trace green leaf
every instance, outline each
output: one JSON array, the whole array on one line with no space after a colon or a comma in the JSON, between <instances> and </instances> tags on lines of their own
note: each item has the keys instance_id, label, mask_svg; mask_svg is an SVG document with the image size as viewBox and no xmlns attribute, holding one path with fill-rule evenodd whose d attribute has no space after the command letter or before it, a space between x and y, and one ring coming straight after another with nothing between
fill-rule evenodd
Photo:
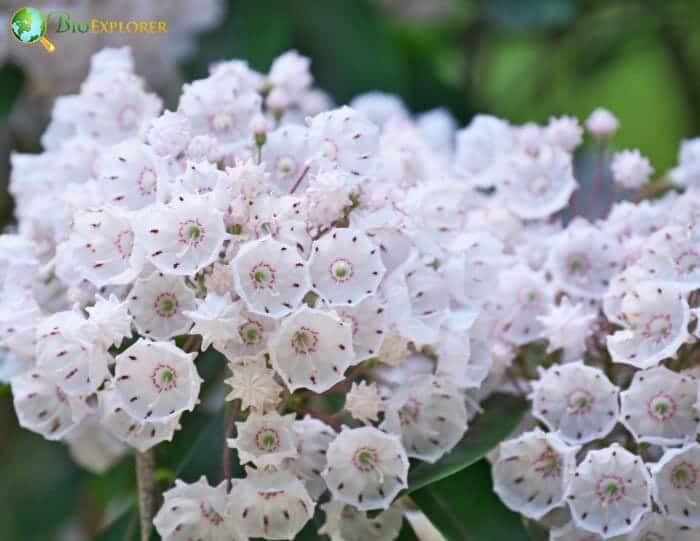
<instances>
[{"instance_id":1,"label":"green leaf","mask_svg":"<svg viewBox=\"0 0 700 541\"><path fill-rule=\"evenodd\" d=\"M421 463L412 469L409 473L409 494L424 487L453 475L473 464L482 458L497 445L511 434L519 423L527 409L527 402L522 398L507 394L497 393L486 399L482 404L483 413L479 414L471 423L463 440L451 451L435 464Z\"/></svg>"},{"instance_id":2,"label":"green leaf","mask_svg":"<svg viewBox=\"0 0 700 541\"><path fill-rule=\"evenodd\" d=\"M396 541L419 541L416 535L414 530L409 521L404 518L399 536Z\"/></svg>"},{"instance_id":3,"label":"green leaf","mask_svg":"<svg viewBox=\"0 0 700 541\"><path fill-rule=\"evenodd\" d=\"M0 81L2 81L2 87L0 91L0 122L2 122L9 116L10 112L24 85L24 81L25 77L23 71L18 67L12 64L6 64L0 68Z\"/></svg>"},{"instance_id":4,"label":"green leaf","mask_svg":"<svg viewBox=\"0 0 700 541\"><path fill-rule=\"evenodd\" d=\"M529 541L530 537L525 529L520 516L506 508L493 491L489 462L482 460L456 474L418 490L412 494L412 498L448 541Z\"/></svg>"},{"instance_id":5,"label":"green leaf","mask_svg":"<svg viewBox=\"0 0 700 541\"><path fill-rule=\"evenodd\" d=\"M138 520L138 513L132 505L121 515L113 521L104 529L95 536L93 541L136 541L139 527Z\"/></svg>"}]
</instances>

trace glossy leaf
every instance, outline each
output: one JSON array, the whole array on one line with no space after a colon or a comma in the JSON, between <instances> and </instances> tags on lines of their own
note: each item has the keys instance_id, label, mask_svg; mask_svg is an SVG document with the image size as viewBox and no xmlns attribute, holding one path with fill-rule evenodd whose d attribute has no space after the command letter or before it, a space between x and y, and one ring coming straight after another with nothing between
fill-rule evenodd
<instances>
[{"instance_id":1,"label":"glossy leaf","mask_svg":"<svg viewBox=\"0 0 700 541\"><path fill-rule=\"evenodd\" d=\"M138 537L138 515L134 507L130 508L104 528L104 529L95 536L94 541L136 541Z\"/></svg>"},{"instance_id":2,"label":"glossy leaf","mask_svg":"<svg viewBox=\"0 0 700 541\"><path fill-rule=\"evenodd\" d=\"M421 463L409 471L409 493L413 492L457 473L478 461L512 433L522 418L527 408L527 402L522 398L506 394L493 394L481 404L483 412L473 419L463 440L451 451L435 464Z\"/></svg>"},{"instance_id":3,"label":"glossy leaf","mask_svg":"<svg viewBox=\"0 0 700 541\"><path fill-rule=\"evenodd\" d=\"M417 537L413 528L408 520L404 518L399 536L396 541L419 541Z\"/></svg>"},{"instance_id":4,"label":"glossy leaf","mask_svg":"<svg viewBox=\"0 0 700 541\"><path fill-rule=\"evenodd\" d=\"M530 538L519 515L507 509L493 491L489 463L485 460L480 460L476 464L440 481L425 487L413 493L412 498L420 508L448 541L529 541Z\"/></svg>"},{"instance_id":5,"label":"glossy leaf","mask_svg":"<svg viewBox=\"0 0 700 541\"><path fill-rule=\"evenodd\" d=\"M8 63L0 68L0 81L2 81L2 89L0 92L0 122L4 121L10 113L14 104L18 97L24 85L24 81L25 77L23 71L17 66Z\"/></svg>"}]
</instances>

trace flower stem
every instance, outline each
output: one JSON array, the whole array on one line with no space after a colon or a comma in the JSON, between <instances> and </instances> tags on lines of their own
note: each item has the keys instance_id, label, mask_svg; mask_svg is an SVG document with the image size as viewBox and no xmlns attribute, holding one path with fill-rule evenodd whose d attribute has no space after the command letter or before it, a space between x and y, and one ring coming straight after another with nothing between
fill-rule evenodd
<instances>
[{"instance_id":1,"label":"flower stem","mask_svg":"<svg viewBox=\"0 0 700 541\"><path fill-rule=\"evenodd\" d=\"M308 172L309 172L310 166L306 165L302 172L295 182L290 191L290 194L294 194L294 193L298 188Z\"/></svg>"},{"instance_id":2,"label":"flower stem","mask_svg":"<svg viewBox=\"0 0 700 541\"><path fill-rule=\"evenodd\" d=\"M240 412L241 402L239 399L232 402L230 407L229 418L226 424L223 441L222 458L222 474L223 478L226 482L227 493L231 491L232 485L231 476L232 478L231 455L231 450L228 446L227 439L233 436L233 432L235 428L235 423L237 420Z\"/></svg>"},{"instance_id":3,"label":"flower stem","mask_svg":"<svg viewBox=\"0 0 700 541\"><path fill-rule=\"evenodd\" d=\"M605 165L606 145L607 141L604 139L598 140L598 145L596 157L596 171L589 198L587 212L588 217L592 222L596 217L596 204L599 196L604 184L605 176Z\"/></svg>"},{"instance_id":4,"label":"flower stem","mask_svg":"<svg viewBox=\"0 0 700 541\"><path fill-rule=\"evenodd\" d=\"M153 448L141 453L136 452L136 463L139 507L141 534L141 541L148 541L150 536L151 531L155 500L155 483L154 479L155 461L155 456Z\"/></svg>"}]
</instances>

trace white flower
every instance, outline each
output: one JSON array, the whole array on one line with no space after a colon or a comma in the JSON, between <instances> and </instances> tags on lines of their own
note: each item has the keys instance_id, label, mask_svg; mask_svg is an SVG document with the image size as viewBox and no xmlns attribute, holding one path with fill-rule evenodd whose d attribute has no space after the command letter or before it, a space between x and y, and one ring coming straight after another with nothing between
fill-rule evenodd
<instances>
[{"instance_id":1,"label":"white flower","mask_svg":"<svg viewBox=\"0 0 700 541\"><path fill-rule=\"evenodd\" d=\"M307 231L303 206L303 201L292 195L259 195L250 207L249 218L247 229L251 230L256 238L262 238L270 235L277 240L291 246L295 246L302 256L307 257L310 251L312 241Z\"/></svg>"},{"instance_id":2,"label":"white flower","mask_svg":"<svg viewBox=\"0 0 700 541\"><path fill-rule=\"evenodd\" d=\"M354 506L360 510L386 509L399 491L407 486L408 459L398 437L394 435L387 434L373 427L366 427L351 429L344 427L343 431L330 444L327 453L327 465L322 474L334 499Z\"/></svg>"},{"instance_id":3,"label":"white flower","mask_svg":"<svg viewBox=\"0 0 700 541\"><path fill-rule=\"evenodd\" d=\"M331 541L365 541L369 540L376 541L394 541L399 535L403 522L403 516L399 508L393 507L371 517L366 513L358 510L354 506L333 500L320 506L326 516L324 524L318 533L329 536Z\"/></svg>"},{"instance_id":4,"label":"white flower","mask_svg":"<svg viewBox=\"0 0 700 541\"><path fill-rule=\"evenodd\" d=\"M194 325L190 330L190 334L200 334L202 338L201 350L203 351L213 344L215 348L221 350L229 340L239 339L238 327L243 321L240 311L240 305L231 301L229 295L220 296L214 293L209 293L205 299L197 301L197 306L195 310L184 310L183 314L194 321Z\"/></svg>"},{"instance_id":5,"label":"white flower","mask_svg":"<svg viewBox=\"0 0 700 541\"><path fill-rule=\"evenodd\" d=\"M50 371L52 379L67 395L87 395L95 391L110 376L108 368L111 358L105 346L92 342L93 336L89 324L81 314L73 311L56 312L45 318L36 327L36 365L39 369Z\"/></svg>"},{"instance_id":6,"label":"white flower","mask_svg":"<svg viewBox=\"0 0 700 541\"><path fill-rule=\"evenodd\" d=\"M687 301L673 287L660 287L652 282L644 282L639 284L623 297L621 305L622 317L627 328L607 337L607 346L614 362L630 364L638 368L647 368L657 365L661 360L674 355L679 348L689 337L687 329L690 317Z\"/></svg>"},{"instance_id":7,"label":"white flower","mask_svg":"<svg viewBox=\"0 0 700 541\"><path fill-rule=\"evenodd\" d=\"M265 98L265 104L268 110L272 112L274 116L282 117L286 109L290 108L292 104L292 99L285 89L278 87L276 88L272 88Z\"/></svg>"},{"instance_id":8,"label":"white flower","mask_svg":"<svg viewBox=\"0 0 700 541\"><path fill-rule=\"evenodd\" d=\"M277 129L268 133L266 142L262 149L262 158L269 174L269 181L274 190L283 193L290 193L296 182L301 176L307 164L309 156L307 130L304 126L291 124L281 126ZM302 194L308 186L310 176L308 171L295 190Z\"/></svg>"},{"instance_id":9,"label":"white flower","mask_svg":"<svg viewBox=\"0 0 700 541\"><path fill-rule=\"evenodd\" d=\"M384 275L385 269L378 249L363 232L349 228L334 228L314 243L312 247L312 255L309 262L309 268L312 280L312 286L328 304L350 305L358 303L368 296L374 294Z\"/></svg>"},{"instance_id":10,"label":"white flower","mask_svg":"<svg viewBox=\"0 0 700 541\"><path fill-rule=\"evenodd\" d=\"M233 289L233 274L230 266L220 263L214 263L210 270L204 277L207 290L222 296L230 293Z\"/></svg>"},{"instance_id":11,"label":"white flower","mask_svg":"<svg viewBox=\"0 0 700 541\"><path fill-rule=\"evenodd\" d=\"M176 191L178 187L183 191L192 194L205 194L213 192L225 185L227 180L226 173L218 168L217 165L208 161L201 161L187 160L183 173L176 180L176 185L172 189ZM217 205L220 210L224 210L227 205L221 204Z\"/></svg>"},{"instance_id":12,"label":"white flower","mask_svg":"<svg viewBox=\"0 0 700 541\"><path fill-rule=\"evenodd\" d=\"M502 158L512 152L515 146L515 134L506 121L487 115L476 115L467 127L457 131L457 144L455 160L455 168L458 175L463 176L481 186L489 186L495 184L496 179L492 175Z\"/></svg>"},{"instance_id":13,"label":"white flower","mask_svg":"<svg viewBox=\"0 0 700 541\"><path fill-rule=\"evenodd\" d=\"M583 130L579 125L578 120L574 117L565 115L560 117L550 117L548 125L544 129L544 133L547 140L551 145L555 145L567 152L573 151L582 141Z\"/></svg>"},{"instance_id":14,"label":"white flower","mask_svg":"<svg viewBox=\"0 0 700 541\"><path fill-rule=\"evenodd\" d=\"M239 524L245 537L275 539L293 539L313 515L314 505L302 483L289 472L284 470L271 471L247 469L247 478L236 481L228 498L227 519Z\"/></svg>"},{"instance_id":15,"label":"white flower","mask_svg":"<svg viewBox=\"0 0 700 541\"><path fill-rule=\"evenodd\" d=\"M101 152L95 163L95 177L98 183L99 191L106 202L132 209L141 209L155 202L165 189L169 180L167 169L164 160L159 157L147 146L135 140L129 140L112 147L108 147Z\"/></svg>"},{"instance_id":16,"label":"white flower","mask_svg":"<svg viewBox=\"0 0 700 541\"><path fill-rule=\"evenodd\" d=\"M700 184L700 137L688 140L683 140L679 152L678 165L670 171L670 177L673 182L682 186L689 187L698 187Z\"/></svg>"},{"instance_id":17,"label":"white flower","mask_svg":"<svg viewBox=\"0 0 700 541\"><path fill-rule=\"evenodd\" d=\"M453 149L454 145L457 120L447 109L441 107L435 108L420 114L416 118L416 123L425 139L428 141L432 148L438 151L449 152Z\"/></svg>"},{"instance_id":18,"label":"white flower","mask_svg":"<svg viewBox=\"0 0 700 541\"><path fill-rule=\"evenodd\" d=\"M250 87L250 83L236 69L216 69L208 78L195 81L184 85L177 112L184 114L191 122L193 135L209 135L217 138L227 153L235 153L237 149L236 145L247 138L251 119L261 111L262 97Z\"/></svg>"},{"instance_id":19,"label":"white flower","mask_svg":"<svg viewBox=\"0 0 700 541\"><path fill-rule=\"evenodd\" d=\"M281 376L290 391L305 387L319 393L323 392L342 379L346 369L356 361L352 344L352 331L350 326L331 312L303 307L283 321L276 335L272 338L269 352L271 364Z\"/></svg>"},{"instance_id":20,"label":"white flower","mask_svg":"<svg viewBox=\"0 0 700 541\"><path fill-rule=\"evenodd\" d=\"M690 227L674 226L668 226L661 229L647 238L644 243L642 252L636 264L640 268L640 272L645 272L647 277L655 282L674 287L680 291L687 292L700 288L700 251L697 247L700 242L700 227L695 225Z\"/></svg>"},{"instance_id":21,"label":"white flower","mask_svg":"<svg viewBox=\"0 0 700 541\"><path fill-rule=\"evenodd\" d=\"M438 247L449 247L451 242L465 229L464 225L465 207L467 207L470 193L464 183L451 180L439 181L420 184L410 189L401 205L401 210L410 216L411 235L414 243L428 254L438 257L442 254ZM434 246L437 240L439 246Z\"/></svg>"},{"instance_id":22,"label":"white flower","mask_svg":"<svg viewBox=\"0 0 700 541\"><path fill-rule=\"evenodd\" d=\"M393 328L406 338L421 346L434 343L438 340L440 324L447 317L450 298L448 288L449 280L441 272L420 262L415 255L387 276L383 282L380 294L385 303L386 320L389 328Z\"/></svg>"},{"instance_id":23,"label":"white flower","mask_svg":"<svg viewBox=\"0 0 700 541\"><path fill-rule=\"evenodd\" d=\"M542 336L548 340L547 353L561 349L563 353L562 362L569 362L581 358L586 349L585 341L593 330L592 325L596 318L596 314L587 310L584 302L572 303L568 296L563 296L558 305L550 304L546 314L537 316L537 319L542 326Z\"/></svg>"},{"instance_id":24,"label":"white flower","mask_svg":"<svg viewBox=\"0 0 700 541\"><path fill-rule=\"evenodd\" d=\"M622 311L622 302L628 294L632 292L635 287L646 280L646 274L642 268L636 265L633 265L628 267L620 273L616 275L611 279L609 287L603 298L602 308L607 319L611 322L621 326L626 326L626 321Z\"/></svg>"},{"instance_id":25,"label":"white flower","mask_svg":"<svg viewBox=\"0 0 700 541\"><path fill-rule=\"evenodd\" d=\"M246 537L238 531L237 522L226 520L225 512L228 499L224 482L215 487L211 487L203 475L199 481L189 484L177 479L174 487L163 493L163 504L152 521L158 533L164 541L186 541L194 539L205 541L245 541Z\"/></svg>"},{"instance_id":26,"label":"white flower","mask_svg":"<svg viewBox=\"0 0 700 541\"><path fill-rule=\"evenodd\" d=\"M182 278L175 276L166 276L159 272L155 271L148 277L137 280L129 294L127 303L129 311L133 317L135 326L139 333L155 339L168 339L187 332L192 325L192 321L184 312L195 308L195 296L192 290L186 286Z\"/></svg>"},{"instance_id":27,"label":"white flower","mask_svg":"<svg viewBox=\"0 0 700 541\"><path fill-rule=\"evenodd\" d=\"M206 135L196 135L190 140L185 151L186 158L196 162L201 162L205 161L216 162L220 160L222 152L220 148L218 140L214 137Z\"/></svg>"},{"instance_id":28,"label":"white flower","mask_svg":"<svg viewBox=\"0 0 700 541\"><path fill-rule=\"evenodd\" d=\"M179 196L167 205L155 205L140 213L134 221L134 227L136 235L136 246L141 248L150 262L163 273L177 275L192 275L212 263L217 259L226 235L222 213L213 208L206 197L188 194Z\"/></svg>"},{"instance_id":29,"label":"white flower","mask_svg":"<svg viewBox=\"0 0 700 541\"><path fill-rule=\"evenodd\" d=\"M635 189L639 188L648 182L651 175L654 171L650 164L648 159L642 156L638 150L624 150L614 154L612 159L611 168L614 180L623 187L630 189Z\"/></svg>"},{"instance_id":30,"label":"white flower","mask_svg":"<svg viewBox=\"0 0 700 541\"><path fill-rule=\"evenodd\" d=\"M613 135L617 130L619 126L619 121L611 112L604 108L601 107L597 108L590 114L585 123L586 129L595 137L600 139Z\"/></svg>"},{"instance_id":31,"label":"white flower","mask_svg":"<svg viewBox=\"0 0 700 541\"><path fill-rule=\"evenodd\" d=\"M146 136L147 141L158 156L169 157L176 157L186 149L191 137L191 125L189 119L180 113L168 111L164 111L161 116L152 120Z\"/></svg>"},{"instance_id":32,"label":"white flower","mask_svg":"<svg viewBox=\"0 0 700 541\"><path fill-rule=\"evenodd\" d=\"M506 306L505 313L502 319L501 332L502 337L516 345L520 345L535 341L542 336L543 326L538 318L543 315L552 302L552 289L541 273L533 271L527 266L521 264L501 272L499 278L499 288L503 304Z\"/></svg>"},{"instance_id":33,"label":"white flower","mask_svg":"<svg viewBox=\"0 0 700 541\"><path fill-rule=\"evenodd\" d=\"M449 316L443 324L439 341L436 347L438 358L436 373L461 388L478 388L487 376L492 366L491 340L494 322L485 310L479 314L469 311L452 311Z\"/></svg>"},{"instance_id":34,"label":"white flower","mask_svg":"<svg viewBox=\"0 0 700 541\"><path fill-rule=\"evenodd\" d=\"M340 306L335 308L339 317L351 326L353 343L356 361L362 361L372 357L379 356L380 349L385 341L384 309L379 302L377 296L371 295L353 306Z\"/></svg>"},{"instance_id":35,"label":"white flower","mask_svg":"<svg viewBox=\"0 0 700 541\"><path fill-rule=\"evenodd\" d=\"M77 134L93 138L101 143L113 144L141 134L150 120L161 112L162 106L161 100L157 96L145 92L143 81L128 70L113 71L109 70L87 79L82 85L77 117L74 121Z\"/></svg>"},{"instance_id":36,"label":"white flower","mask_svg":"<svg viewBox=\"0 0 700 541\"><path fill-rule=\"evenodd\" d=\"M364 380L359 383L353 382L345 398L345 403L344 408L355 418L366 424L370 424L373 421L377 421L379 411L384 408L375 383L368 385Z\"/></svg>"},{"instance_id":37,"label":"white flower","mask_svg":"<svg viewBox=\"0 0 700 541\"><path fill-rule=\"evenodd\" d=\"M278 327L277 320L269 317L253 313L243 309L241 312L242 319L236 330L238 334L237 338L226 343L221 351L228 358L232 360L238 357L253 356L268 350L270 337Z\"/></svg>"},{"instance_id":38,"label":"white flower","mask_svg":"<svg viewBox=\"0 0 700 541\"><path fill-rule=\"evenodd\" d=\"M128 214L121 209L113 207L105 207L95 210L86 210L76 213L73 218L72 229L69 239L58 247L57 273L67 283L76 284L83 278L88 280L98 287L107 285L128 284L137 276L140 269L140 258L133 252L134 236Z\"/></svg>"},{"instance_id":39,"label":"white flower","mask_svg":"<svg viewBox=\"0 0 700 541\"><path fill-rule=\"evenodd\" d=\"M356 178L357 182L371 173L375 165L375 155L378 139L378 128L361 114L347 106L316 115L309 121L309 148L316 150L313 157L315 168L322 170L332 169L337 167Z\"/></svg>"},{"instance_id":40,"label":"white flower","mask_svg":"<svg viewBox=\"0 0 700 541\"><path fill-rule=\"evenodd\" d=\"M552 275L555 285L572 296L598 299L603 297L610 283L611 278L619 271L622 265L618 258L619 246L617 241L584 220L576 218L564 231L551 238L551 248L546 267Z\"/></svg>"},{"instance_id":41,"label":"white flower","mask_svg":"<svg viewBox=\"0 0 700 541\"><path fill-rule=\"evenodd\" d=\"M697 537L697 530L678 524L667 518L662 513L652 512L645 515L638 525L627 537L627 541L694 541Z\"/></svg>"},{"instance_id":42,"label":"white flower","mask_svg":"<svg viewBox=\"0 0 700 541\"><path fill-rule=\"evenodd\" d=\"M579 361L563 365L554 365L545 371L541 371L540 379L532 382L533 415L544 423L549 429L557 432L561 439L570 444L585 443L606 436L617 423L619 413L618 396L619 389L609 381L601 370L587 366Z\"/></svg>"},{"instance_id":43,"label":"white flower","mask_svg":"<svg viewBox=\"0 0 700 541\"><path fill-rule=\"evenodd\" d=\"M348 175L341 170L330 170L311 176L305 195L305 201L307 220L312 227L319 227L327 226L333 222L342 218L345 210L351 204Z\"/></svg>"},{"instance_id":44,"label":"white flower","mask_svg":"<svg viewBox=\"0 0 700 541\"><path fill-rule=\"evenodd\" d=\"M498 184L498 189L507 207L517 216L524 219L538 219L545 218L566 207L573 192L578 186L573 175L572 157L558 146L545 146L534 156L524 153L511 157Z\"/></svg>"},{"instance_id":45,"label":"white flower","mask_svg":"<svg viewBox=\"0 0 700 541\"><path fill-rule=\"evenodd\" d=\"M130 337L132 333L131 329L132 317L128 311L127 302L119 301L115 295L111 294L107 300L98 294L95 298L95 305L85 308L89 315L88 322L92 329L95 341L103 347L107 349L113 345L119 346L124 338Z\"/></svg>"},{"instance_id":46,"label":"white flower","mask_svg":"<svg viewBox=\"0 0 700 541\"><path fill-rule=\"evenodd\" d=\"M225 202L236 196L240 196L245 200L249 201L254 199L265 191L267 186L267 175L264 164L257 164L251 159L242 160L237 158L232 167L226 167L226 181L223 185L227 189L222 193L218 193L217 197L223 197Z\"/></svg>"},{"instance_id":47,"label":"white flower","mask_svg":"<svg viewBox=\"0 0 700 541\"><path fill-rule=\"evenodd\" d=\"M275 410L266 414L251 413L244 422L236 422L237 438L228 438L227 442L229 447L237 449L241 463L253 462L259 469L268 466L279 466L285 459L297 457L296 442L296 437L293 426L295 414L280 416Z\"/></svg>"},{"instance_id":48,"label":"white flower","mask_svg":"<svg viewBox=\"0 0 700 541\"><path fill-rule=\"evenodd\" d=\"M260 314L278 318L291 313L299 304L310 288L311 283L306 264L294 248L268 237L260 240L247 243L241 248L232 263L236 291L246 303L250 311Z\"/></svg>"},{"instance_id":49,"label":"white flower","mask_svg":"<svg viewBox=\"0 0 700 541\"><path fill-rule=\"evenodd\" d=\"M584 460L577 468L568 488L567 499L574 519L579 527L607 538L630 533L639 522L644 514L650 510L652 481L642 460L617 444L613 444L609 447L599 450L589 451Z\"/></svg>"},{"instance_id":50,"label":"white flower","mask_svg":"<svg viewBox=\"0 0 700 541\"><path fill-rule=\"evenodd\" d=\"M154 342L140 339L116 357L115 382L116 393L125 410L135 418L141 421L166 421L179 416L185 410L192 411L197 403L201 381L193 360L196 355L192 353L185 353L170 342Z\"/></svg>"},{"instance_id":51,"label":"white flower","mask_svg":"<svg viewBox=\"0 0 700 541\"><path fill-rule=\"evenodd\" d=\"M33 295L23 291L10 288L7 293L0 296L0 346L8 351L15 357L29 368L35 359L35 342L37 326L42 319L42 311Z\"/></svg>"},{"instance_id":52,"label":"white flower","mask_svg":"<svg viewBox=\"0 0 700 541\"><path fill-rule=\"evenodd\" d=\"M700 444L692 442L682 448L667 450L659 462L651 467L652 474L654 479L654 497L662 512L669 518L679 524L693 528L700 528L700 511L697 505L700 498Z\"/></svg>"},{"instance_id":53,"label":"white flower","mask_svg":"<svg viewBox=\"0 0 700 541\"><path fill-rule=\"evenodd\" d=\"M171 441L176 430L180 428L178 415L163 421L145 421L134 418L125 410L122 401L115 391L112 385L97 393L102 424L117 438L140 452L144 452L159 443L165 441Z\"/></svg>"},{"instance_id":54,"label":"white flower","mask_svg":"<svg viewBox=\"0 0 700 541\"><path fill-rule=\"evenodd\" d=\"M408 456L417 458L431 463L435 462L459 442L467 429L467 414L464 395L457 387L444 378L434 377L416 376L407 381L395 390L385 405L385 420L381 428L400 435L404 447Z\"/></svg>"},{"instance_id":55,"label":"white flower","mask_svg":"<svg viewBox=\"0 0 700 541\"><path fill-rule=\"evenodd\" d=\"M405 362L409 353L408 347L409 341L399 333L395 332L384 333L384 338L381 344L381 347L377 355L381 362L387 365L396 367L399 366Z\"/></svg>"},{"instance_id":56,"label":"white flower","mask_svg":"<svg viewBox=\"0 0 700 541\"><path fill-rule=\"evenodd\" d=\"M69 435L90 412L84 397L66 395L59 386L54 384L51 371L33 370L14 377L11 381L14 407L20 426L26 429L37 433L49 440L60 440Z\"/></svg>"},{"instance_id":57,"label":"white flower","mask_svg":"<svg viewBox=\"0 0 700 541\"><path fill-rule=\"evenodd\" d=\"M279 56L273 61L268 77L269 82L275 87L284 89L292 101L299 101L309 89L313 82L313 78L310 73L310 67L311 61L306 57L300 55L294 50L286 52Z\"/></svg>"},{"instance_id":58,"label":"white flower","mask_svg":"<svg viewBox=\"0 0 700 541\"><path fill-rule=\"evenodd\" d=\"M637 441L666 446L681 444L697 432L700 419L695 408L698 390L698 383L692 376L678 374L662 366L636 372L628 389L621 393L621 421Z\"/></svg>"},{"instance_id":59,"label":"white flower","mask_svg":"<svg viewBox=\"0 0 700 541\"><path fill-rule=\"evenodd\" d=\"M628 536L616 536L611 538L602 536L584 529L577 527L575 522L572 521L562 527L558 528L552 528L550 531L549 541L605 541L606 539L614 541L628 541Z\"/></svg>"},{"instance_id":60,"label":"white flower","mask_svg":"<svg viewBox=\"0 0 700 541\"><path fill-rule=\"evenodd\" d=\"M242 364L231 365L232 376L224 381L232 388L226 399L230 401L241 399L241 406L243 410L250 408L262 414L274 408L279 402L279 397L283 390L282 386L277 383L274 371L264 366L261 361Z\"/></svg>"},{"instance_id":61,"label":"white flower","mask_svg":"<svg viewBox=\"0 0 700 541\"><path fill-rule=\"evenodd\" d=\"M104 427L96 416L90 416L83 421L77 429L66 436L71 458L83 468L95 474L104 474L124 457L128 448Z\"/></svg>"},{"instance_id":62,"label":"white flower","mask_svg":"<svg viewBox=\"0 0 700 541\"><path fill-rule=\"evenodd\" d=\"M478 233L463 233L456 237L449 247L449 257L443 266L448 289L453 297L468 308L479 309L488 297L490 292L497 288L500 271L504 269L508 260L504 252L505 248L503 243L490 233L482 232Z\"/></svg>"},{"instance_id":63,"label":"white flower","mask_svg":"<svg viewBox=\"0 0 700 541\"><path fill-rule=\"evenodd\" d=\"M393 94L389 94L377 91L373 91L355 96L350 103L351 107L368 118L372 122L378 126L382 127L389 121L395 119L405 119L409 118L410 114L400 97Z\"/></svg>"},{"instance_id":64,"label":"white flower","mask_svg":"<svg viewBox=\"0 0 700 541\"><path fill-rule=\"evenodd\" d=\"M580 448L568 446L554 434L535 429L516 438L502 443L498 451L498 458L492 468L494 490L508 507L532 519L539 519L551 510L564 504L565 491L573 475L576 464L576 454Z\"/></svg>"},{"instance_id":65,"label":"white flower","mask_svg":"<svg viewBox=\"0 0 700 541\"><path fill-rule=\"evenodd\" d=\"M318 500L327 487L320 473L326 466L326 456L328 447L331 441L336 437L336 433L332 428L316 418L307 416L302 419L294 422L293 426L296 436L296 448L299 456L289 462L289 467L299 479L303 480L312 500Z\"/></svg>"}]
</instances>

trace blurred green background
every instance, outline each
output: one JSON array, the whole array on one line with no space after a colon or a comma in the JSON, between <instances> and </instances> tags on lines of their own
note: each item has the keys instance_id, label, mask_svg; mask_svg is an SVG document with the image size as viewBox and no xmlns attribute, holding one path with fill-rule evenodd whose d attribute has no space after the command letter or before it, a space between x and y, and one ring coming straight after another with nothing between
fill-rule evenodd
<instances>
[{"instance_id":1,"label":"blurred green background","mask_svg":"<svg viewBox=\"0 0 700 541\"><path fill-rule=\"evenodd\" d=\"M340 104L357 94L375 89L398 94L416 112L440 106L448 108L463 125L476 111L493 113L516 122L545 121L551 115L569 113L584 119L596 106L603 105L618 115L622 125L613 142L617 148L638 147L661 174L675 162L680 139L700 133L700 2L691 0L278 0L230 0L218 26L198 36L193 54L179 64L183 81L205 76L210 61L235 57L246 59L255 68L265 72L275 55L293 47L311 58L317 85L327 91ZM106 477L87 474L71 463L66 447L17 429L8 387L0 387L0 540L23 541L85 538L83 532L94 532L114 495L126 495L133 486L132 463L127 459ZM0 72L0 224L11 224L11 203L5 192L8 177L7 156L10 150L39 151L40 125L33 131L17 130L11 116L17 100L36 91L20 67L5 62ZM168 107L174 107L179 87L162 87Z\"/></svg>"}]
</instances>

